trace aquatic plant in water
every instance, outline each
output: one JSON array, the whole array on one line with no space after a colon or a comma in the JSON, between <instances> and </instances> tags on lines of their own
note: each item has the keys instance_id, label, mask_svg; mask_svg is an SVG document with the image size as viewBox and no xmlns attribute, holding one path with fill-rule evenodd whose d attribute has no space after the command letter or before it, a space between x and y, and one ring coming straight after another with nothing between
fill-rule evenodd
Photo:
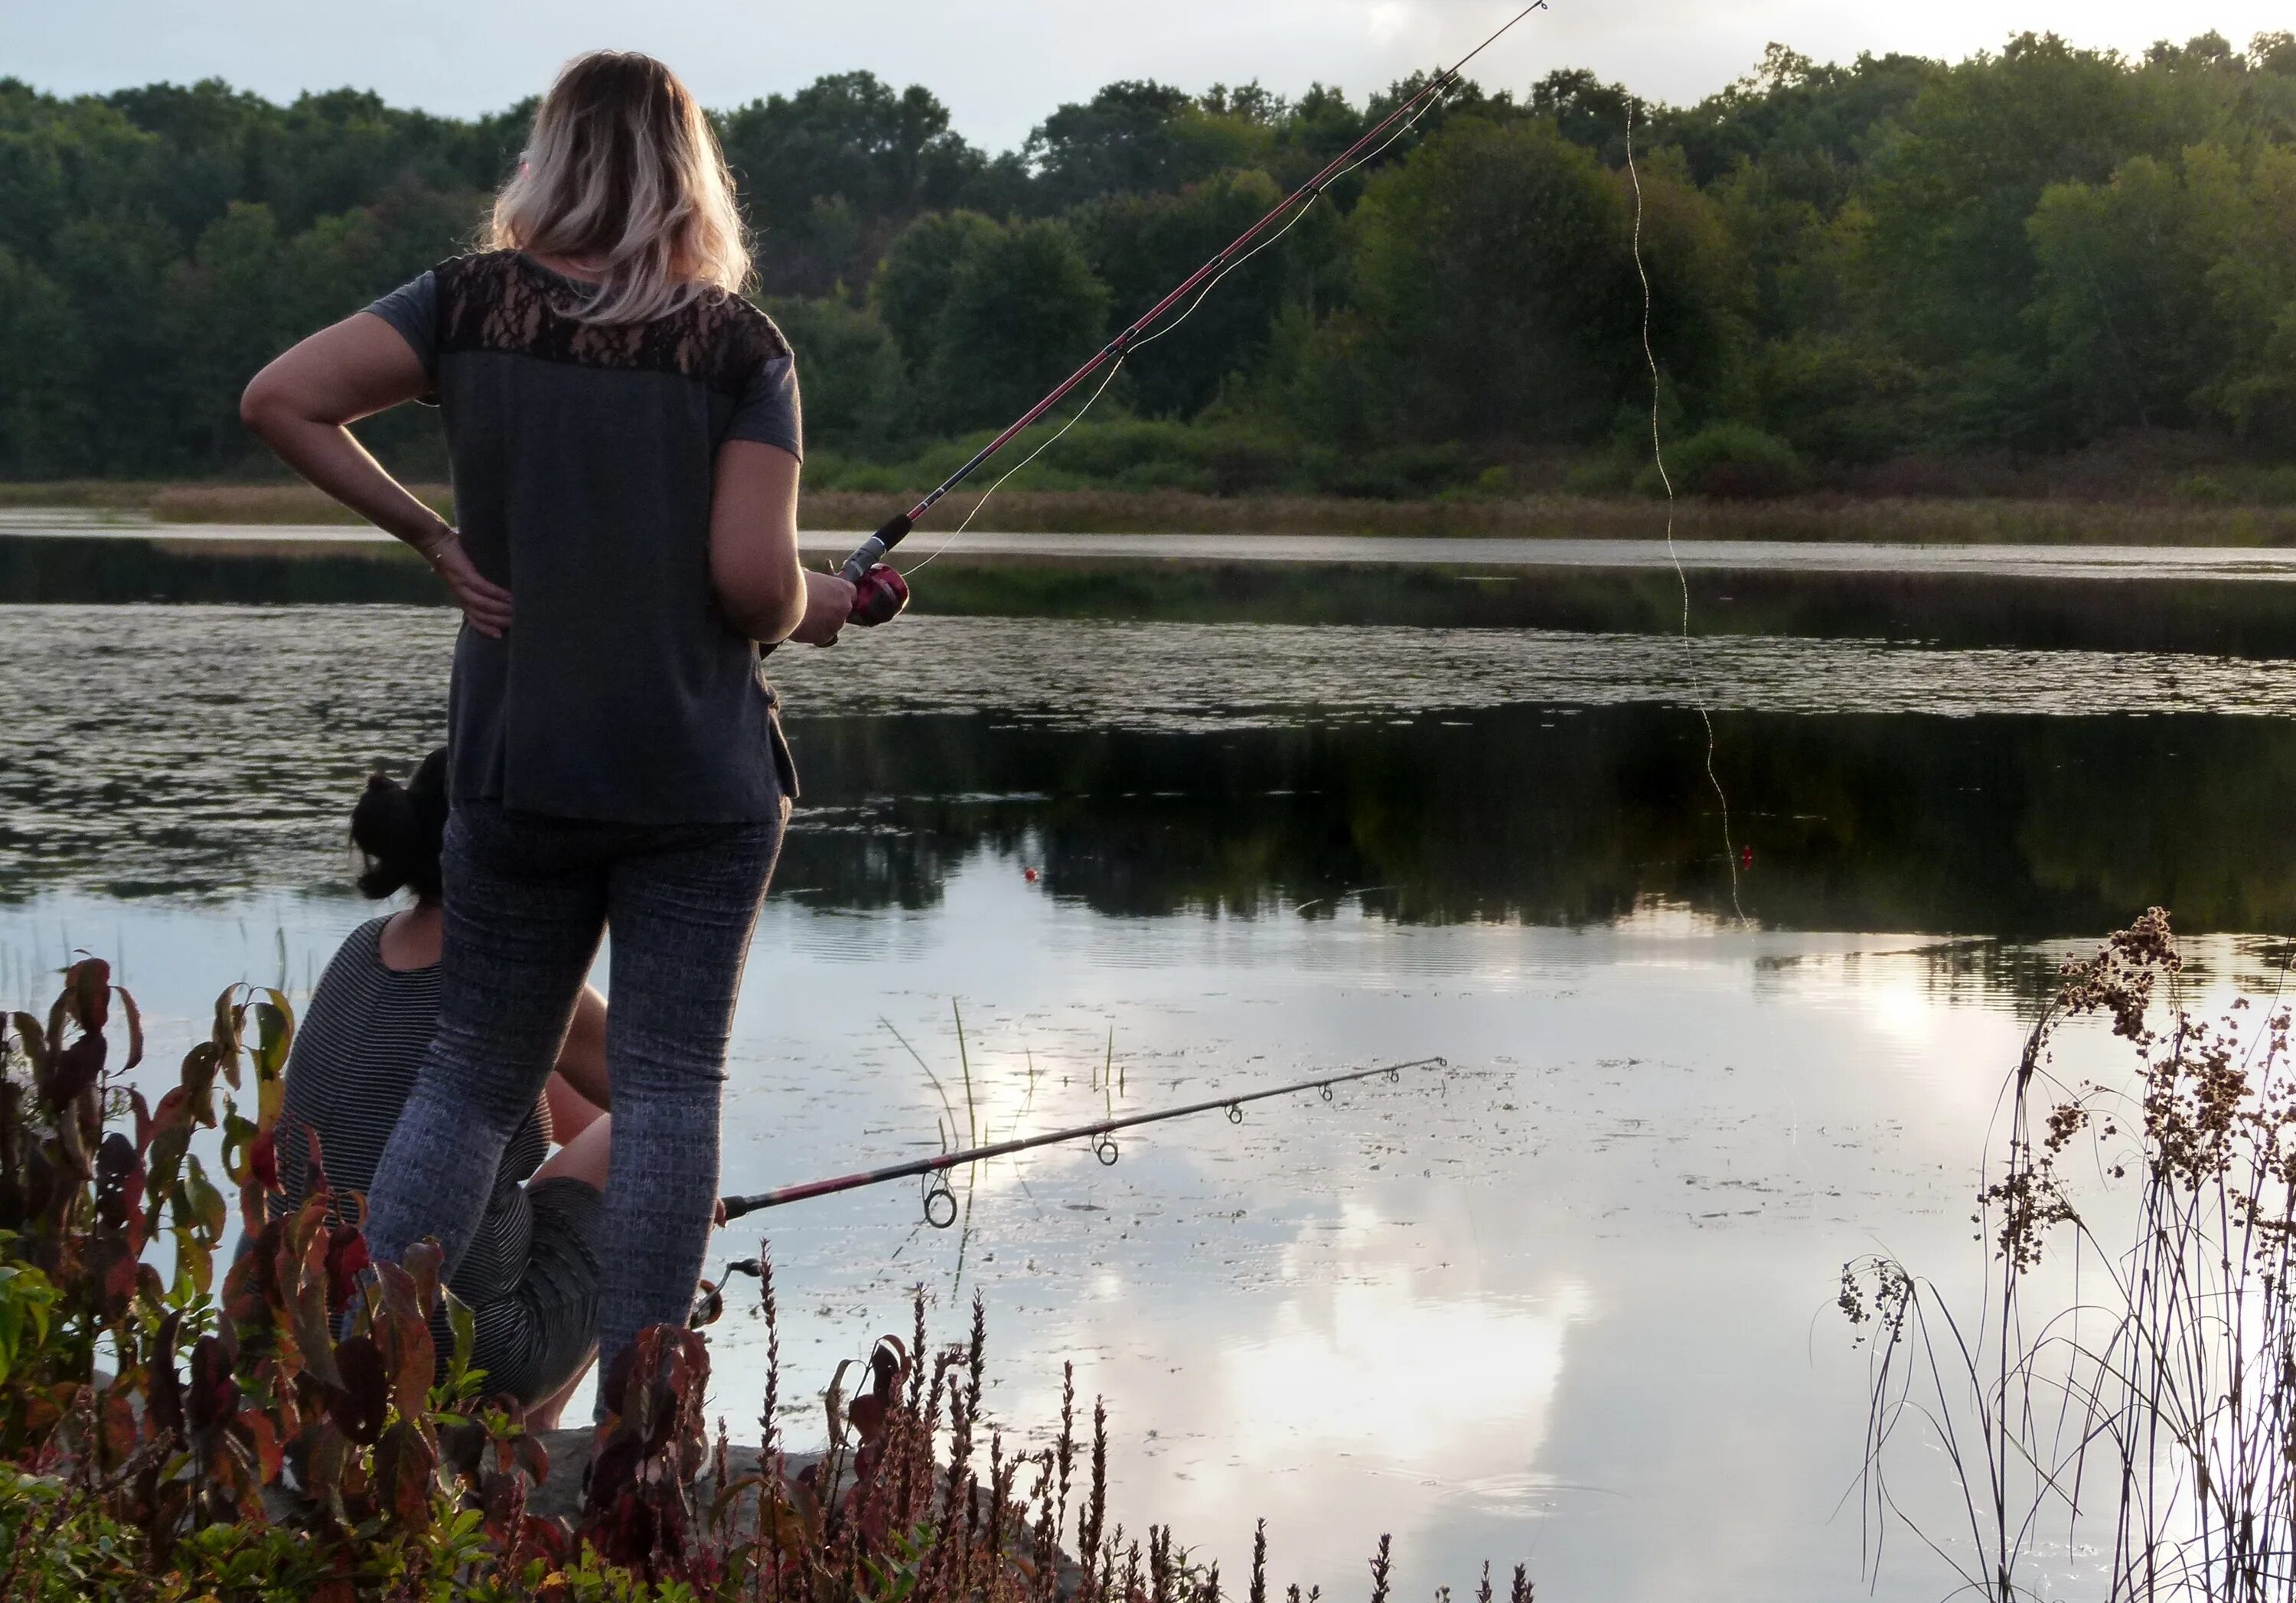
<instances>
[{"instance_id":1,"label":"aquatic plant in water","mask_svg":"<svg viewBox=\"0 0 2296 1603\"><path fill-rule=\"evenodd\" d=\"M1965 1591L2001 1602L2041 1593L2045 1543L2098 1569L2107 1599L2296 1598L2296 1093L2289 1008L2237 999L2220 1019L2195 1018L2178 994L2183 962L2166 912L2155 907L2086 960L2062 965L2060 989L2032 1028L2004 1092L2004 1125L1980 1186L1973 1222L1993 1260L1980 1305L1967 1308L1898 1260L1870 1256L1844 1267L1840 1304L1873 1351L1864 1493L1874 1557L1890 1527L1906 1529L1958 1570ZM2139 1059L2130 1084L2062 1083L2052 1071L2052 1041L2067 1020L2101 1016ZM1917 1444L1943 1456L1966 1514L1947 1531L1907 1510L1905 1449ZM2046 1262L2070 1272L2072 1295L2059 1306L2038 1272ZM2071 1178L2077 1156L2095 1170L2095 1198Z\"/></svg>"}]
</instances>

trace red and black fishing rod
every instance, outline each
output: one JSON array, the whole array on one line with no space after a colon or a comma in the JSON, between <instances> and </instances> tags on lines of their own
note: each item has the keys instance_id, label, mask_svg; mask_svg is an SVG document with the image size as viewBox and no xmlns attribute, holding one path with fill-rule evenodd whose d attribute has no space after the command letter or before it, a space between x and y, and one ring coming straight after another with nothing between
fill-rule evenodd
<instances>
[{"instance_id":1,"label":"red and black fishing rod","mask_svg":"<svg viewBox=\"0 0 2296 1603\"><path fill-rule=\"evenodd\" d=\"M942 1154L837 1177L793 1185L758 1194L723 1198L724 1216L726 1223L757 1211L911 1177L937 1175L967 1164L1073 1140L1092 1139L1094 1153L1103 1165L1114 1165L1119 1155L1114 1131L1226 1108L1232 1121L1240 1123L1244 1104L1320 1089L1328 1101L1333 1086L1382 1075L1394 1082L1407 1069L1446 1067L1447 1060L1439 1055L1403 1063L1355 1070L1241 1094L1214 1098L1180 1107L1107 1119L1086 1125ZM956 1220L956 1199L944 1182L926 1192L925 1219L938 1228L947 1228Z\"/></svg>"},{"instance_id":2,"label":"red and black fishing rod","mask_svg":"<svg viewBox=\"0 0 2296 1603\"><path fill-rule=\"evenodd\" d=\"M939 502L1103 367L1122 359L1161 316L1237 260L1274 224L1294 208L1313 202L1330 184L1357 165L1384 135L1415 118L1461 80L1468 65L1533 12L1546 8L1547 0L1533 0L1459 61L1432 79L1128 326L911 508L890 519L848 558L841 575L857 589L852 619L866 626L889 621L905 607L909 597L906 581L882 560Z\"/></svg>"}]
</instances>

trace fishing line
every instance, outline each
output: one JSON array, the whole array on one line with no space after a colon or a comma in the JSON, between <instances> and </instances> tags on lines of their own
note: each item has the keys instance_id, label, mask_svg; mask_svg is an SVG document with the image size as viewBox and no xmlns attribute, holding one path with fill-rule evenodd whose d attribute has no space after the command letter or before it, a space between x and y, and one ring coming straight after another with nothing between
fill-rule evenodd
<instances>
[{"instance_id":1,"label":"fishing line","mask_svg":"<svg viewBox=\"0 0 2296 1603\"><path fill-rule=\"evenodd\" d=\"M1644 195L1634 152L1634 100L1627 104L1625 154L1635 200L1632 237L1633 259L1642 290L1641 343L1651 380L1651 438L1653 459L1666 498L1665 545L1681 591L1680 637L1693 703L1705 734L1704 769L1719 806L1725 860L1734 912L1742 928L1749 924L1740 901L1737 852L1732 840L1728 801L1716 769L1716 734L1698 667L1691 626L1690 588L1674 537L1677 499L1663 458L1660 424L1662 379L1651 339L1652 292L1643 254Z\"/></svg>"},{"instance_id":2,"label":"fishing line","mask_svg":"<svg viewBox=\"0 0 2296 1603\"><path fill-rule=\"evenodd\" d=\"M1111 366L1107 374L1081 407L1025 458L996 480L981 495L956 528L949 532L924 558L903 571L913 575L930 564L955 543L989 501L1005 483L1032 464L1086 414L1123 369L1126 358L1120 355Z\"/></svg>"},{"instance_id":3,"label":"fishing line","mask_svg":"<svg viewBox=\"0 0 2296 1603\"><path fill-rule=\"evenodd\" d=\"M1385 142L1309 191L1287 221L1275 233L1221 270L1203 286L1188 306L1162 327L1132 341L1115 359L1107 377L1062 428L990 486L955 529L949 532L925 557L903 571L906 574L917 573L950 548L967 529L986 504L1011 479L1033 463L1092 410L1129 358L1144 348L1176 331L1195 314L1225 279L1285 237L1333 186L1382 155L1412 131L1450 93L1448 86L1414 111ZM1302 199L1293 195L1285 204Z\"/></svg>"}]
</instances>

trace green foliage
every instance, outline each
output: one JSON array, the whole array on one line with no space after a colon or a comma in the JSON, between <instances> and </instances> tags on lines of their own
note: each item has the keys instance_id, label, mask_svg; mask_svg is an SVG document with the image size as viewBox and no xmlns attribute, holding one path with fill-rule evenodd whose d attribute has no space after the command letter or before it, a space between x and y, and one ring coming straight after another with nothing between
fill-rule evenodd
<instances>
[{"instance_id":1,"label":"green foliage","mask_svg":"<svg viewBox=\"0 0 2296 1603\"><path fill-rule=\"evenodd\" d=\"M29 1264L0 1264L0 1385L7 1382L21 1354L38 1352L45 1344L51 1317L58 1295L40 1270Z\"/></svg>"},{"instance_id":2,"label":"green foliage","mask_svg":"<svg viewBox=\"0 0 2296 1603\"><path fill-rule=\"evenodd\" d=\"M1059 223L1040 220L1002 224L972 214L957 213L924 217L896 241L873 288L873 299L898 343L910 376L916 413L926 427L938 431L989 425L1015 416L1079 363L1100 339L1107 311L1107 288L1094 275L1070 231Z\"/></svg>"},{"instance_id":3,"label":"green foliage","mask_svg":"<svg viewBox=\"0 0 2296 1603\"><path fill-rule=\"evenodd\" d=\"M898 92L865 70L825 77L791 95L774 94L718 118L718 129L765 250L767 288L776 296L824 296L841 284L857 288L866 282L873 263L902 225L926 211L959 204L980 184L988 165L981 154L950 130L947 109L920 85Z\"/></svg>"},{"instance_id":4,"label":"green foliage","mask_svg":"<svg viewBox=\"0 0 2296 1603\"><path fill-rule=\"evenodd\" d=\"M1110 195L1170 192L1226 169L1247 165L1273 143L1268 125L1283 113L1281 103L1254 85L1236 93L1217 88L1203 102L1178 88L1152 82L1127 81L1108 85L1087 103L1062 105L1033 132L1022 154L1036 175L1034 203L1042 209L1059 210Z\"/></svg>"},{"instance_id":5,"label":"green foliage","mask_svg":"<svg viewBox=\"0 0 2296 1603\"><path fill-rule=\"evenodd\" d=\"M1508 125L1462 119L1406 161L1374 180L1356 217L1356 385L1368 432L1477 441L1582 439L1597 432L1644 384L1640 339L1641 291L1631 250L1633 200L1628 182L1540 120ZM1723 383L1738 335L1733 289L1741 277L1711 202L1660 171L1644 173L1645 263L1652 271L1653 339L1684 393L1710 402Z\"/></svg>"},{"instance_id":6,"label":"green foliage","mask_svg":"<svg viewBox=\"0 0 2296 1603\"><path fill-rule=\"evenodd\" d=\"M2213 33L2128 58L2030 33L1956 64L1893 54L1826 65L1778 45L1745 78L1695 105L1636 112L1653 345L1685 429L1742 421L1788 442L1817 479L1890 458L2084 449L2131 429L2189 432L2234 470L2296 446L2296 37L2275 32L2238 49ZM993 157L958 136L935 94L855 71L722 113L717 120L758 239L761 289L797 343L816 442L841 473L919 459L935 440L1003 423L1426 80L1413 77L1359 102L1321 85L1290 101L1252 83L1203 92L1128 80L1052 110L1019 150ZM0 78L0 476L227 474L264 462L235 421L239 385L278 348L467 246L522 140L532 102L468 122L399 110L349 89L277 104L214 81L65 99ZM1147 417L1291 441L1292 482L1411 495L1564 447L1598 452L1645 384L1625 160L1629 88L1562 69L1520 96L1461 85L1380 161L1334 184L1279 242L1225 277L1183 326L1131 356L1108 401ZM437 477L444 463L433 419L407 408L361 426L396 466ZM1266 472L1210 473L1162 450L1115 470L1164 484L1268 483Z\"/></svg>"},{"instance_id":7,"label":"green foliage","mask_svg":"<svg viewBox=\"0 0 2296 1603\"><path fill-rule=\"evenodd\" d=\"M907 380L898 348L882 320L838 296L812 299L775 300L766 306L794 348L807 356L801 375L804 422L809 454L824 449L879 454L900 437L906 422Z\"/></svg>"},{"instance_id":8,"label":"green foliage","mask_svg":"<svg viewBox=\"0 0 2296 1603\"><path fill-rule=\"evenodd\" d=\"M1803 483L1803 466L1789 444L1751 425L1725 421L1710 425L1671 446L1666 453L1666 470L1676 492L1721 499L1763 499L1790 493ZM1664 491L1655 462L1636 478L1636 487L1646 495Z\"/></svg>"},{"instance_id":9,"label":"green foliage","mask_svg":"<svg viewBox=\"0 0 2296 1603\"><path fill-rule=\"evenodd\" d=\"M82 470L94 454L94 406L86 388L87 357L78 310L68 293L52 278L4 247L0 247L0 349L7 358L0 364L0 475L28 477L60 476Z\"/></svg>"},{"instance_id":10,"label":"green foliage","mask_svg":"<svg viewBox=\"0 0 2296 1603\"><path fill-rule=\"evenodd\" d=\"M1128 416L1105 404L1063 435L1059 446L1014 484L1034 490L1181 490L1223 496L1259 494L1329 494L1394 498L1464 492L1478 486L1487 494L1505 491L1474 454L1457 445L1402 445L1356 451L1309 441L1231 413L1189 423ZM808 457L807 482L815 491L911 492L945 478L992 437L985 430L936 442L912 454L873 461L820 451ZM1061 422L1048 420L1019 444L1023 452Z\"/></svg>"},{"instance_id":11,"label":"green foliage","mask_svg":"<svg viewBox=\"0 0 2296 1603\"><path fill-rule=\"evenodd\" d=\"M1214 293L1192 295L1158 326L1172 331L1144 345L1125 375L1130 398L1140 410L1160 417L1193 416L1216 398L1224 384L1256 367L1277 315L1286 305L1328 297L1344 274L1337 215L1319 205L1274 245L1222 279ZM1073 214L1072 222L1095 274L1110 287L1111 312L1126 323L1142 315L1280 202L1285 191L1265 170L1232 169L1173 193L1119 194L1090 204Z\"/></svg>"},{"instance_id":12,"label":"green foliage","mask_svg":"<svg viewBox=\"0 0 2296 1603\"><path fill-rule=\"evenodd\" d=\"M893 241L869 286L869 304L894 339L913 382L922 379L933 361L939 320L962 264L977 246L996 235L996 220L978 213L959 210L930 214L912 225Z\"/></svg>"}]
</instances>

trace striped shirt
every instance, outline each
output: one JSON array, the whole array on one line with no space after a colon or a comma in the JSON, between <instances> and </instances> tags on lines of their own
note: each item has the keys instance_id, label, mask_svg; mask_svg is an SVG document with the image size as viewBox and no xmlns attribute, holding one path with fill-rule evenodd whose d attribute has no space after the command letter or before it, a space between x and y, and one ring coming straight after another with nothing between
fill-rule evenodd
<instances>
[{"instance_id":1,"label":"striped shirt","mask_svg":"<svg viewBox=\"0 0 2296 1603\"><path fill-rule=\"evenodd\" d=\"M300 1204L308 1190L309 1132L317 1133L327 1185L337 1193L369 1191L386 1145L410 1095L436 1026L440 989L439 968L394 971L381 961L381 938L388 918L377 918L352 932L329 963L295 1032L285 1074L283 1105L276 1139L283 1190L269 1200L275 1217ZM523 1184L546 1157L553 1131L546 1102L541 1100L511 1138L496 1172L492 1195L467 1252L447 1282L459 1298L476 1308L509 1295L528 1269L534 1218Z\"/></svg>"}]
</instances>

